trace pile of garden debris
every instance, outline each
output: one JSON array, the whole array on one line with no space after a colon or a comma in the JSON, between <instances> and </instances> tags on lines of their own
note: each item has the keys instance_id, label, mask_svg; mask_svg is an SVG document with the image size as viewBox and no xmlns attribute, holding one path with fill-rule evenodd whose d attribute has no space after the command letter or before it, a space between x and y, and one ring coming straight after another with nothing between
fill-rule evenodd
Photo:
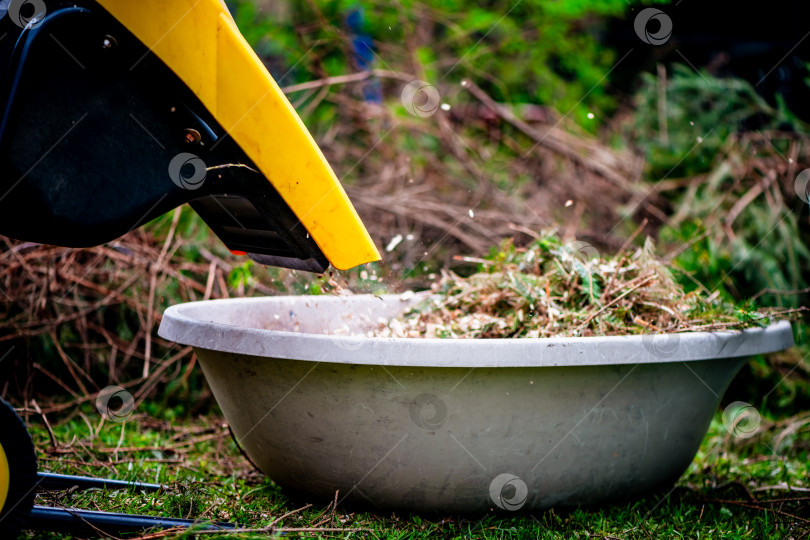
<instances>
[{"instance_id":1,"label":"pile of garden debris","mask_svg":"<svg viewBox=\"0 0 810 540\"><path fill-rule=\"evenodd\" d=\"M376 329L376 336L394 337L489 338L588 336L731 329L767 325L775 316L788 316L792 310L755 309L752 304L737 306L721 298L719 294L699 287L688 293L673 279L674 268L654 256L652 241L648 238L643 247L623 251L611 257L600 256L594 247L582 242L564 242L552 231L544 231L526 248L517 248L511 240L503 243L485 259L464 259L479 263L480 271L465 278L445 269L432 288L433 294L399 317Z\"/></svg>"}]
</instances>

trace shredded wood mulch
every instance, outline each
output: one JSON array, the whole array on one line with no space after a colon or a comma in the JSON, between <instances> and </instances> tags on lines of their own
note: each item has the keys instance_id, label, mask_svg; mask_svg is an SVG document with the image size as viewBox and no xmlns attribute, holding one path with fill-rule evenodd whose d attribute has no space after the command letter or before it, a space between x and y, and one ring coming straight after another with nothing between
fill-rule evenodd
<instances>
[{"instance_id":1,"label":"shredded wood mulch","mask_svg":"<svg viewBox=\"0 0 810 540\"><path fill-rule=\"evenodd\" d=\"M582 242L564 242L552 231L541 232L528 247L519 248L509 239L485 259L463 258L480 264L480 271L464 278L446 269L431 289L434 294L400 316L377 328L376 335L390 337L465 338L524 338L619 335L655 332L667 333L704 330L733 329L767 325L776 317L785 317L799 310L756 309L752 303L737 306L721 298L718 293L699 288L687 293L673 278L671 268L655 256L652 242L648 237L643 247L622 251L614 256L602 256L591 246Z\"/></svg>"}]
</instances>

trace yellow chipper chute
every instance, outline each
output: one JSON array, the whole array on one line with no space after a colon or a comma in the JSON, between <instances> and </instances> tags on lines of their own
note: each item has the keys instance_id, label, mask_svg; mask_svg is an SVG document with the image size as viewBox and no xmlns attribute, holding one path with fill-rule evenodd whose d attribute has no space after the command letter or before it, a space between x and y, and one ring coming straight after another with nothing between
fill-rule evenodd
<instances>
[{"instance_id":1,"label":"yellow chipper chute","mask_svg":"<svg viewBox=\"0 0 810 540\"><path fill-rule=\"evenodd\" d=\"M379 259L379 254L328 163L287 99L239 32L225 6L217 0L0 0L0 106L0 234L31 242L80 247L107 243L187 201L232 252L245 254L263 264L321 272L330 265L342 270ZM83 523L105 523L116 530L178 524L178 520L137 521L136 516L126 516L110 525L110 514L79 514L31 506L35 486L112 485L108 480L68 479L38 473L26 429L8 405L2 402L0 444L0 537L22 525L64 528Z\"/></svg>"}]
</instances>

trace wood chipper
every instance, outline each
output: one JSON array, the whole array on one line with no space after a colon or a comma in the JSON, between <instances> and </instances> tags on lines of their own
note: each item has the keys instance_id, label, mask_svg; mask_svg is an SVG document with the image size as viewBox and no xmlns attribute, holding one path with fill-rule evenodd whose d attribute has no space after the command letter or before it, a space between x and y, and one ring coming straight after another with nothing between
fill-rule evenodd
<instances>
[{"instance_id":1,"label":"wood chipper","mask_svg":"<svg viewBox=\"0 0 810 540\"><path fill-rule=\"evenodd\" d=\"M245 255L262 264L319 272L331 265L342 270L379 259L379 254L329 164L281 90L240 33L223 2L213 0L0 0L0 201L0 233L20 240L71 247L86 247L109 242L183 203L188 203L233 253ZM0 402L0 537L23 528L63 528L90 523L121 529L181 525L183 521L32 506L36 489L51 486L108 487L132 484L38 473L34 449L24 424L6 402ZM156 489L161 486L142 484L141 489Z\"/></svg>"}]
</instances>

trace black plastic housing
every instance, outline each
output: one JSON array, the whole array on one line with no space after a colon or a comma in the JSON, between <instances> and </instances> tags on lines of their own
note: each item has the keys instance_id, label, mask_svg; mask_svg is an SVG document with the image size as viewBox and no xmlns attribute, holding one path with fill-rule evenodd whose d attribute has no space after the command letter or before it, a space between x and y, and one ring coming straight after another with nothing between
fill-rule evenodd
<instances>
[{"instance_id":1,"label":"black plastic housing","mask_svg":"<svg viewBox=\"0 0 810 540\"><path fill-rule=\"evenodd\" d=\"M0 23L0 99L0 233L26 241L83 248L109 242L187 201L231 251L245 252L261 263L320 272L328 268L328 261L278 193L184 83L115 18L93 1L51 1L46 1L46 12L40 21L26 27L5 14Z\"/></svg>"}]
</instances>

